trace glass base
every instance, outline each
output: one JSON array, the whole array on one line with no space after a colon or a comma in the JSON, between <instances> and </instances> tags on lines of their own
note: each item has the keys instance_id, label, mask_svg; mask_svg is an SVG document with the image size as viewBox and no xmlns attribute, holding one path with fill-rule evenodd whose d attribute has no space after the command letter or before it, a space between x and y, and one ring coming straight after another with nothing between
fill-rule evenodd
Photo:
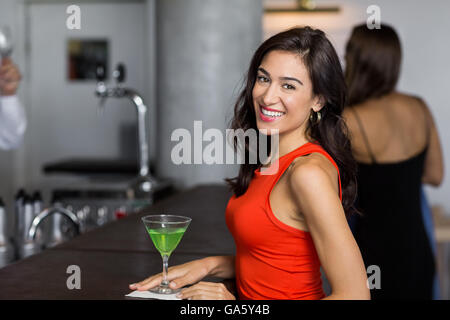
<instances>
[{"instance_id":1,"label":"glass base","mask_svg":"<svg viewBox=\"0 0 450 320\"><path fill-rule=\"evenodd\" d=\"M179 289L172 289L166 286L158 286L148 290L151 291L149 292L160 294L174 294L179 292L181 290Z\"/></svg>"}]
</instances>

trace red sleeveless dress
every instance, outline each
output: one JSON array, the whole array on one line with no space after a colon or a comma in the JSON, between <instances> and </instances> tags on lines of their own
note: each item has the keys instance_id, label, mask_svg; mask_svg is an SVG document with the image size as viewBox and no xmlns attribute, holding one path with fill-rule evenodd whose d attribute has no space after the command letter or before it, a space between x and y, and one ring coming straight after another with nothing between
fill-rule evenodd
<instances>
[{"instance_id":1,"label":"red sleeveless dress","mask_svg":"<svg viewBox=\"0 0 450 320\"><path fill-rule=\"evenodd\" d=\"M337 165L331 157L320 145L309 142L278 159L278 171L273 175L262 175L260 169L255 170L255 174L245 194L237 198L233 195L229 200L226 210L226 223L235 240L236 248L235 267L237 291L240 299L269 300L321 299L325 297L322 285L320 269L320 262L310 233L287 225L276 218L270 206L269 195L276 183L295 158L315 152L321 153L329 159L339 172ZM339 176L339 194L342 201L340 178Z\"/></svg>"}]
</instances>

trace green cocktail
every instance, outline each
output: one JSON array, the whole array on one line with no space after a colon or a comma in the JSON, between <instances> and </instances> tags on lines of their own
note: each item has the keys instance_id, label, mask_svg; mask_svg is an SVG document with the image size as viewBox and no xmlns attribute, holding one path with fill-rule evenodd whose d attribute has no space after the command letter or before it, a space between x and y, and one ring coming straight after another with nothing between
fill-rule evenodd
<instances>
[{"instance_id":1,"label":"green cocktail","mask_svg":"<svg viewBox=\"0 0 450 320\"><path fill-rule=\"evenodd\" d=\"M183 236L183 235L187 228L163 228L153 229L147 228L147 232L148 232L156 248L160 253L162 255L166 255L170 256L172 252L177 246Z\"/></svg>"},{"instance_id":2,"label":"green cocktail","mask_svg":"<svg viewBox=\"0 0 450 320\"><path fill-rule=\"evenodd\" d=\"M170 215L150 215L142 218L143 223L155 246L162 256L163 262L163 278L161 284L157 287L150 289L151 292L166 294L171 294L180 291L169 288L168 273L168 259L179 243L191 221L191 218L182 216Z\"/></svg>"}]
</instances>

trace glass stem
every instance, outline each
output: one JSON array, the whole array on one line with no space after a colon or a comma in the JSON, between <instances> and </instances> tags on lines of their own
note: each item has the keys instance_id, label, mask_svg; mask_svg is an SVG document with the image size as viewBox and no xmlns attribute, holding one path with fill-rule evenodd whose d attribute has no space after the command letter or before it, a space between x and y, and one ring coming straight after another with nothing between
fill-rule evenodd
<instances>
[{"instance_id":1,"label":"glass stem","mask_svg":"<svg viewBox=\"0 0 450 320\"><path fill-rule=\"evenodd\" d=\"M169 255L162 255L163 263L163 279L161 283L161 286L167 287L169 286L168 275L168 265Z\"/></svg>"}]
</instances>

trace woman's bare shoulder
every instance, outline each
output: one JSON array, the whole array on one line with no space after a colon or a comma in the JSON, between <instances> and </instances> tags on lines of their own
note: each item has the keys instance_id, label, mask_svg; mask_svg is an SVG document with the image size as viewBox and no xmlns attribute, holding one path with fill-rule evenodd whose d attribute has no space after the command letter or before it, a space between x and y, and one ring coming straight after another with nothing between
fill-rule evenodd
<instances>
[{"instance_id":1,"label":"woman's bare shoulder","mask_svg":"<svg viewBox=\"0 0 450 320\"><path fill-rule=\"evenodd\" d=\"M337 171L336 169L329 159L320 153L315 152L305 156L299 157L293 160L289 168L289 172L288 179L290 184L299 185L297 184L312 185L313 181L318 181L319 184L324 183L333 183L337 178Z\"/></svg>"},{"instance_id":2,"label":"woman's bare shoulder","mask_svg":"<svg viewBox=\"0 0 450 320\"><path fill-rule=\"evenodd\" d=\"M400 92L396 92L393 96L393 101L399 104L412 107L426 108L426 104L422 97L416 95Z\"/></svg>"},{"instance_id":3,"label":"woman's bare shoulder","mask_svg":"<svg viewBox=\"0 0 450 320\"><path fill-rule=\"evenodd\" d=\"M290 193L298 207L299 212L307 219L313 216L317 217L321 216L320 212L326 212L327 215L334 211L329 208L336 208L336 204L340 203L339 196L339 189L336 169L330 161L326 157L319 153L313 153L309 155L297 158L293 164L288 177L288 182Z\"/></svg>"},{"instance_id":4,"label":"woman's bare shoulder","mask_svg":"<svg viewBox=\"0 0 450 320\"><path fill-rule=\"evenodd\" d=\"M414 124L413 127L417 127L417 121L421 123L425 123L429 121L430 115L430 111L424 99L419 96L410 94L402 93L397 93L396 97L394 101L393 106L397 108L397 112L402 115L402 119L412 124Z\"/></svg>"}]
</instances>

